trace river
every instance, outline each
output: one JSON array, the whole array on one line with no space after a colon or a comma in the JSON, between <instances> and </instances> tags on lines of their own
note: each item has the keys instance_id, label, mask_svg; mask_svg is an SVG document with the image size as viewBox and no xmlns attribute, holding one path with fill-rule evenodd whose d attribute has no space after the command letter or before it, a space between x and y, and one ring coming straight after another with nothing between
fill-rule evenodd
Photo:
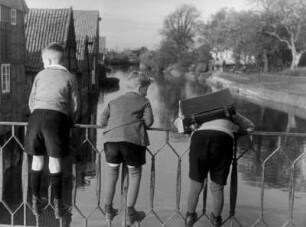
<instances>
[{"instance_id":1,"label":"river","mask_svg":"<svg viewBox=\"0 0 306 227\"><path fill-rule=\"evenodd\" d=\"M149 149L152 154L159 152L156 157L156 182L154 208L160 218L164 222L175 212L176 206L175 190L178 155L182 157L182 190L180 206L184 214L186 210L186 199L188 188L188 153L183 153L188 149L190 137L174 133L170 134L170 143L176 151L174 152L167 146L159 151L165 140L165 134L160 132L149 132L151 143ZM265 221L271 226L279 226L286 222L289 216L290 161L295 160L305 149L306 142L302 139L286 138L282 147L266 164L264 185L265 189L264 202ZM238 187L237 216L239 221L245 226L249 226L257 220L260 215L260 210L262 167L262 161L270 155L278 146L277 139L273 137L254 136L253 146L258 152L250 150L238 160ZM213 90L202 81L186 81L179 78L164 77L160 76L155 79L148 91L148 98L151 102L155 119L153 127L173 128L173 121L177 116L179 99L197 96L209 93ZM256 125L256 130L260 131L281 132L306 132L306 120L290 116L284 112L274 111L272 102L269 107L256 104L238 96L234 96L238 111L253 121ZM306 162L305 157L297 162L295 169L295 200L294 207L296 226L306 226L306 219L301 211L305 211L306 205ZM124 93L124 84L128 71L114 70L109 76L120 78L120 90L106 91L100 93L98 108L98 118L105 105L112 99ZM137 208L149 212L149 194L151 157L149 153L144 169L142 185ZM248 146L248 141L240 138L238 153L244 152ZM224 212L224 216L228 216L229 204L229 192L227 188ZM145 220L149 223L157 221L155 215L151 215ZM209 214L211 206L210 194L208 194L208 201L207 208ZM169 222L170 226L182 223L174 219ZM102 146L100 142L101 134L98 134L98 148ZM202 202L198 206L198 213L202 208ZM119 205L119 199L114 203ZM117 192L117 200L119 196Z\"/></svg>"}]
</instances>

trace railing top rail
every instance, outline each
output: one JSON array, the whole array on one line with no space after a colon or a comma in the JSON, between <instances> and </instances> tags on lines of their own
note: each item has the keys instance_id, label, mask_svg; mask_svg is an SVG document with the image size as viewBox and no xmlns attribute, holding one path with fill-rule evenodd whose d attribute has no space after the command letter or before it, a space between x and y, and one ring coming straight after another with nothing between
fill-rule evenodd
<instances>
[{"instance_id":1,"label":"railing top rail","mask_svg":"<svg viewBox=\"0 0 306 227\"><path fill-rule=\"evenodd\" d=\"M0 121L0 126L27 126L28 123L26 122L8 122ZM72 127L79 128L87 128L102 129L103 127L99 125L85 124L76 124ZM177 132L174 129L170 128L158 128L156 127L152 128L152 127L147 130L160 131L166 131Z\"/></svg>"},{"instance_id":2,"label":"railing top rail","mask_svg":"<svg viewBox=\"0 0 306 227\"><path fill-rule=\"evenodd\" d=\"M287 136L302 137L306 137L306 131L305 133L301 133L281 132L276 132L258 131L254 131L254 132L247 133L251 135L262 136ZM0 121L0 126L27 126L28 123L26 122L8 122ZM102 126L98 125L86 124L75 124L74 127L77 128L87 128L98 129L102 129ZM178 132L176 130L172 128L156 127L153 127L148 129L148 130L153 131L164 131L176 133Z\"/></svg>"},{"instance_id":3,"label":"railing top rail","mask_svg":"<svg viewBox=\"0 0 306 227\"><path fill-rule=\"evenodd\" d=\"M0 121L0 125L7 126L25 126L29 123L25 122L6 122Z\"/></svg>"}]
</instances>

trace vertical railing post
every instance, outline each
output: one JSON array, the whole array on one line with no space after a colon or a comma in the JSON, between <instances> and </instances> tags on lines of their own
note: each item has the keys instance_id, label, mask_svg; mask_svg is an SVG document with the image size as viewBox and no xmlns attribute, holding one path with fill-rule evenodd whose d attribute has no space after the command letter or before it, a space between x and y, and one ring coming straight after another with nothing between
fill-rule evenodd
<instances>
[{"instance_id":1,"label":"vertical railing post","mask_svg":"<svg viewBox=\"0 0 306 227\"><path fill-rule=\"evenodd\" d=\"M3 178L4 174L3 161L3 149L4 148L0 147L0 202L2 202L3 198L3 192L4 180L4 176Z\"/></svg>"},{"instance_id":2,"label":"vertical railing post","mask_svg":"<svg viewBox=\"0 0 306 227\"><path fill-rule=\"evenodd\" d=\"M122 226L128 226L126 225L127 213L127 199L128 181L128 169L125 163L123 163L122 166L122 170L121 187L121 205L123 213L122 216Z\"/></svg>"},{"instance_id":3,"label":"vertical railing post","mask_svg":"<svg viewBox=\"0 0 306 227\"><path fill-rule=\"evenodd\" d=\"M28 166L28 153L27 155L24 151L23 155L22 170L22 187L23 197L24 215L24 226L26 226L27 218L26 216L28 192L29 179Z\"/></svg>"},{"instance_id":4,"label":"vertical railing post","mask_svg":"<svg viewBox=\"0 0 306 227\"><path fill-rule=\"evenodd\" d=\"M23 201L23 205L24 225L25 227L27 224L27 214L26 216L27 206L28 191L29 179L29 175L28 158L28 154L24 152L23 153L22 171L22 185ZM26 133L26 125L24 128L24 136Z\"/></svg>"},{"instance_id":5,"label":"vertical railing post","mask_svg":"<svg viewBox=\"0 0 306 227\"><path fill-rule=\"evenodd\" d=\"M233 153L232 168L230 186L230 208L229 213L230 217L236 216L235 215L235 211L237 199L238 186L237 171L237 139L235 136L234 141Z\"/></svg>"},{"instance_id":6,"label":"vertical railing post","mask_svg":"<svg viewBox=\"0 0 306 227\"><path fill-rule=\"evenodd\" d=\"M264 205L264 190L265 174L265 162L262 162L262 172L261 176L262 174L261 181L261 186L260 201L260 219L263 220L264 214L263 215Z\"/></svg>"},{"instance_id":7,"label":"vertical railing post","mask_svg":"<svg viewBox=\"0 0 306 227\"><path fill-rule=\"evenodd\" d=\"M293 213L294 203L295 187L295 180L294 182L295 176L295 171L294 173L295 167L295 163L293 163L291 167L290 182L289 200L289 211L290 213L289 218L291 223L293 220Z\"/></svg>"},{"instance_id":8,"label":"vertical railing post","mask_svg":"<svg viewBox=\"0 0 306 227\"><path fill-rule=\"evenodd\" d=\"M96 175L97 183L96 188L97 186L96 190L97 204L99 208L100 206L101 190L101 154L98 152L96 152Z\"/></svg>"},{"instance_id":9,"label":"vertical railing post","mask_svg":"<svg viewBox=\"0 0 306 227\"><path fill-rule=\"evenodd\" d=\"M180 205L181 189L181 158L178 158L178 166L177 170L176 187L176 207L178 213L180 209Z\"/></svg>"},{"instance_id":10,"label":"vertical railing post","mask_svg":"<svg viewBox=\"0 0 306 227\"><path fill-rule=\"evenodd\" d=\"M155 187L155 156L152 156L151 161L150 179L150 209L153 210L154 208L154 203Z\"/></svg>"}]
</instances>

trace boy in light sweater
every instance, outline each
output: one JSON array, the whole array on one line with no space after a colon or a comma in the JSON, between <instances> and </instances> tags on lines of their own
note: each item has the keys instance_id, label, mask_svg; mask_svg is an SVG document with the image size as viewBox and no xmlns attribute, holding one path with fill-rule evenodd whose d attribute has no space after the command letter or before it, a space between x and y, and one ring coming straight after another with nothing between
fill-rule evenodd
<instances>
[{"instance_id":1,"label":"boy in light sweater","mask_svg":"<svg viewBox=\"0 0 306 227\"><path fill-rule=\"evenodd\" d=\"M40 71L36 76L34 81L29 99L29 106L31 113L28 124L28 128L25 140L25 152L33 156L31 168L31 173L32 203L33 213L40 216L42 205L40 195L40 190L42 179L42 175L44 164L44 156L46 153L49 157L49 167L52 190L54 194L54 211L56 219L61 217L61 200L62 194L61 189L62 185L61 158L69 154L69 140L70 128L77 119L79 108L79 97L77 81L74 75L69 72L64 66L64 49L59 43L51 43L42 50L42 58L44 66L44 70Z\"/></svg>"}]
</instances>

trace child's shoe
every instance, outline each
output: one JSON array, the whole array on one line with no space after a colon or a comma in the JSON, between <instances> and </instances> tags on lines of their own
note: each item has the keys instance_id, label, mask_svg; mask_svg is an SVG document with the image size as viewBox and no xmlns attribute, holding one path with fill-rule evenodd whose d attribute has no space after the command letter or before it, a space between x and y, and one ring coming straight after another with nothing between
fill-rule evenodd
<instances>
[{"instance_id":1,"label":"child's shoe","mask_svg":"<svg viewBox=\"0 0 306 227\"><path fill-rule=\"evenodd\" d=\"M107 221L112 221L114 217L118 214L118 209L114 209L112 205L105 205L105 217Z\"/></svg>"},{"instance_id":2,"label":"child's shoe","mask_svg":"<svg viewBox=\"0 0 306 227\"><path fill-rule=\"evenodd\" d=\"M186 225L184 226L189 227L193 227L193 226L197 220L198 219L197 214L196 212L190 213L191 212L187 212L186 215L186 220L185 218L186 223L185 223Z\"/></svg>"},{"instance_id":3,"label":"child's shoe","mask_svg":"<svg viewBox=\"0 0 306 227\"><path fill-rule=\"evenodd\" d=\"M213 226L216 227L221 227L222 223L222 217L220 216L215 216L212 212L211 214L210 221Z\"/></svg>"},{"instance_id":4,"label":"child's shoe","mask_svg":"<svg viewBox=\"0 0 306 227\"><path fill-rule=\"evenodd\" d=\"M133 207L128 207L127 209L126 222L126 226L130 226L134 224L133 223L141 221L146 215L143 211L138 211Z\"/></svg>"}]
</instances>

